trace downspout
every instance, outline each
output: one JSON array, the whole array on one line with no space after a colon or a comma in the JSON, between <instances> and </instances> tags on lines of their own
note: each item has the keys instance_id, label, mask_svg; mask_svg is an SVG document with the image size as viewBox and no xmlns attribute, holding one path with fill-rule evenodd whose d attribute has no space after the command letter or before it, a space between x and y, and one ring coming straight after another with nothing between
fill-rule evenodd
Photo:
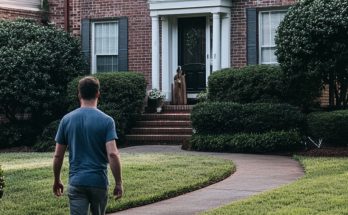
<instances>
[{"instance_id":1,"label":"downspout","mask_svg":"<svg viewBox=\"0 0 348 215\"><path fill-rule=\"evenodd\" d=\"M69 0L65 0L64 3L64 29L67 33L69 30L69 21L70 23L69 16Z\"/></svg>"}]
</instances>

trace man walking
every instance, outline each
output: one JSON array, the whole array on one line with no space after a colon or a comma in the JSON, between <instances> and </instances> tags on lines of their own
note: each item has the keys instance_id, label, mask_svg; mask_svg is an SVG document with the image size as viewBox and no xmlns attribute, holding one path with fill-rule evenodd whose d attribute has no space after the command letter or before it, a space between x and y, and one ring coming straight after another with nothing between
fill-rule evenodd
<instances>
[{"instance_id":1,"label":"man walking","mask_svg":"<svg viewBox=\"0 0 348 215\"><path fill-rule=\"evenodd\" d=\"M54 194L59 197L63 194L64 186L61 181L60 174L65 152L68 145L69 155L69 185L68 192L71 215L87 215L89 210L93 215L104 215L107 203L107 189L108 185L107 170L107 163L109 163L115 180L115 186L113 193L116 199L121 197L123 193L120 158L115 139L117 139L114 120L109 116L97 109L97 105L100 94L99 90L100 88L99 80L91 76L80 79L78 86L78 94L81 107L65 115L61 121L56 136L56 147L53 162L54 179L53 190Z\"/></svg>"}]
</instances>

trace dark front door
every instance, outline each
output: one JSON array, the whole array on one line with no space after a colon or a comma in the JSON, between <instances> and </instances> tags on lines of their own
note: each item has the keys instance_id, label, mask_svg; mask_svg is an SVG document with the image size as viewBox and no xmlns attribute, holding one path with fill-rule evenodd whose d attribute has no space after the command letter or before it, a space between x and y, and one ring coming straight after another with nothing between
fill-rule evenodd
<instances>
[{"instance_id":1,"label":"dark front door","mask_svg":"<svg viewBox=\"0 0 348 215\"><path fill-rule=\"evenodd\" d=\"M179 64L186 75L186 80L187 92L192 93L196 93L201 91L205 89L206 85L206 68L205 64L206 44L206 17L196 17L194 18L179 18L178 21L179 38L178 44Z\"/></svg>"}]
</instances>

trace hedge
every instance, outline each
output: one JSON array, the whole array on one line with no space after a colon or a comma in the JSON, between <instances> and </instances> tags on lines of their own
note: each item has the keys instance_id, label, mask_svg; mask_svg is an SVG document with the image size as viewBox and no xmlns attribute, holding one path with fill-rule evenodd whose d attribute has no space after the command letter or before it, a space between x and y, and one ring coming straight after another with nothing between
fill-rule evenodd
<instances>
[{"instance_id":1,"label":"hedge","mask_svg":"<svg viewBox=\"0 0 348 215\"><path fill-rule=\"evenodd\" d=\"M19 121L16 123L11 123L13 122L0 124L0 148L7 148L19 146L31 146L35 143L37 134L39 133L39 129L33 126L32 125L31 121Z\"/></svg>"},{"instance_id":2,"label":"hedge","mask_svg":"<svg viewBox=\"0 0 348 215\"><path fill-rule=\"evenodd\" d=\"M323 139L324 145L339 146L348 146L348 110L338 110L340 111L324 112L316 112L308 114L307 118L308 128L308 135L313 138L319 139Z\"/></svg>"},{"instance_id":3,"label":"hedge","mask_svg":"<svg viewBox=\"0 0 348 215\"><path fill-rule=\"evenodd\" d=\"M304 115L297 108L287 104L256 103L242 104L227 102L198 103L193 109L191 114L192 124L197 133L206 134L215 134L228 133L233 134L242 132L247 133L258 133L270 131L279 131L283 130L286 131L295 129L302 130L305 126L306 120Z\"/></svg>"},{"instance_id":4,"label":"hedge","mask_svg":"<svg viewBox=\"0 0 348 215\"><path fill-rule=\"evenodd\" d=\"M228 101L240 103L265 102L282 102L283 100L284 91L283 74L279 66L259 65L254 66L249 66L242 68L230 68L215 72L209 76L208 87L209 88L208 99L212 101Z\"/></svg>"},{"instance_id":5,"label":"hedge","mask_svg":"<svg viewBox=\"0 0 348 215\"><path fill-rule=\"evenodd\" d=\"M296 131L272 131L259 134L255 133L241 133L232 135L230 134L212 135L198 134L194 134L189 142L189 146L192 150L203 151L230 152L256 153L277 152L282 152L295 151L301 148L301 135Z\"/></svg>"},{"instance_id":6,"label":"hedge","mask_svg":"<svg viewBox=\"0 0 348 215\"><path fill-rule=\"evenodd\" d=\"M110 73L100 73L93 75L99 79L101 87L101 95L99 101L98 108L114 118L119 138L119 143L123 141L125 133L134 123L141 112L146 92L146 84L144 76L141 74L133 72L114 72ZM79 107L79 103L77 95L77 91L78 81L83 77L79 77L68 83L68 95L69 111Z\"/></svg>"},{"instance_id":7,"label":"hedge","mask_svg":"<svg viewBox=\"0 0 348 215\"><path fill-rule=\"evenodd\" d=\"M57 120L52 122L48 125L44 129L41 135L38 137L37 142L33 147L34 150L37 151L41 152L54 151L55 149L55 140L56 132L57 132L60 121L61 120Z\"/></svg>"}]
</instances>

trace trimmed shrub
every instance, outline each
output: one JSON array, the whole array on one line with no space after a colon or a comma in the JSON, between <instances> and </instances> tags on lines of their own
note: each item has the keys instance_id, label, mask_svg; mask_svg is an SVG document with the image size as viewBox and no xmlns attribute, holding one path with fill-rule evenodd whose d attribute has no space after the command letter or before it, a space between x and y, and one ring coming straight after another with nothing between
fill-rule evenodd
<instances>
[{"instance_id":1,"label":"trimmed shrub","mask_svg":"<svg viewBox=\"0 0 348 215\"><path fill-rule=\"evenodd\" d=\"M31 146L36 140L36 136L38 132L38 129L32 126L30 122L26 121L19 121L16 123L10 123L0 124L0 148L6 148L20 146Z\"/></svg>"},{"instance_id":2,"label":"trimmed shrub","mask_svg":"<svg viewBox=\"0 0 348 215\"><path fill-rule=\"evenodd\" d=\"M249 133L258 133L270 131L279 131L284 130L286 131L296 129L302 130L305 126L305 117L297 108L287 104L256 103L242 104L227 102L214 102L210 103L202 103L198 104L193 108L191 116L193 128L195 129L197 133L206 134L215 134L228 133L233 134L242 132Z\"/></svg>"},{"instance_id":3,"label":"trimmed shrub","mask_svg":"<svg viewBox=\"0 0 348 215\"><path fill-rule=\"evenodd\" d=\"M190 145L191 149L201 151L233 152L254 153L279 152L291 151L295 151L301 148L301 135L296 131L272 131L268 132L259 134L253 133L241 133L233 135L229 134L213 135L208 135L194 134L190 141Z\"/></svg>"},{"instance_id":4,"label":"trimmed shrub","mask_svg":"<svg viewBox=\"0 0 348 215\"><path fill-rule=\"evenodd\" d=\"M9 21L1 20L0 25L0 82L1 86L0 97L0 111L6 115L10 122L18 122L16 115L26 113L31 115L31 120L32 126L41 128L54 119L61 117L67 111L66 100L66 91L67 83L75 77L86 73L86 65L81 53L80 41L70 35L70 34L52 27L42 26L29 21L20 20L16 21Z\"/></svg>"},{"instance_id":5,"label":"trimmed shrub","mask_svg":"<svg viewBox=\"0 0 348 215\"><path fill-rule=\"evenodd\" d=\"M56 121L51 122L43 131L41 135L38 138L37 142L33 147L33 148L35 151L44 152L50 152L55 150L55 136L59 126L60 120L56 120Z\"/></svg>"},{"instance_id":6,"label":"trimmed shrub","mask_svg":"<svg viewBox=\"0 0 348 215\"><path fill-rule=\"evenodd\" d=\"M146 84L144 76L142 74L131 72L114 72L112 73L99 73L94 76L100 80L100 88L101 94L98 106L99 109L114 118L119 138L118 142L122 142L125 133L134 123L137 118L140 114L142 109L143 103L146 93ZM79 107L79 103L77 95L77 90L78 82L81 77L79 77L70 82L68 86L68 93L69 111Z\"/></svg>"},{"instance_id":7,"label":"trimmed shrub","mask_svg":"<svg viewBox=\"0 0 348 215\"><path fill-rule=\"evenodd\" d=\"M9 147L21 145L31 145L35 143L35 138L50 121L60 118L67 111L66 94L67 83L79 75L85 74L87 70L86 64L81 53L80 41L64 31L48 26L42 26L30 21L21 20L15 21L10 21L0 20L0 83L1 87L0 94L0 114L4 114L9 121L9 123L0 126L0 147ZM18 116L25 115L30 117L23 118Z\"/></svg>"},{"instance_id":8,"label":"trimmed shrub","mask_svg":"<svg viewBox=\"0 0 348 215\"><path fill-rule=\"evenodd\" d=\"M318 139L323 139L325 145L338 146L348 146L348 110L338 110L340 111L324 112L315 112L308 114L307 118L308 128L308 136Z\"/></svg>"},{"instance_id":9,"label":"trimmed shrub","mask_svg":"<svg viewBox=\"0 0 348 215\"><path fill-rule=\"evenodd\" d=\"M0 200L2 198L4 190L3 190L5 186L5 182L3 174L3 171L0 164Z\"/></svg>"},{"instance_id":10,"label":"trimmed shrub","mask_svg":"<svg viewBox=\"0 0 348 215\"><path fill-rule=\"evenodd\" d=\"M331 85L332 95L336 94L335 102L338 107L343 106L347 107L348 63L348 0L301 0L291 7L279 26L275 41L277 47L276 54L279 62L286 75L286 81L290 89L289 99L304 107L308 106L312 101L320 95L321 87L325 84ZM338 88L342 89L336 91Z\"/></svg>"},{"instance_id":11,"label":"trimmed shrub","mask_svg":"<svg viewBox=\"0 0 348 215\"><path fill-rule=\"evenodd\" d=\"M254 66L249 66L242 68L230 68L215 72L209 76L208 89L209 87L208 99L212 101L227 101L241 103L266 102L274 102L278 103L283 101L284 89L283 78L283 74L279 66L259 65Z\"/></svg>"}]
</instances>

